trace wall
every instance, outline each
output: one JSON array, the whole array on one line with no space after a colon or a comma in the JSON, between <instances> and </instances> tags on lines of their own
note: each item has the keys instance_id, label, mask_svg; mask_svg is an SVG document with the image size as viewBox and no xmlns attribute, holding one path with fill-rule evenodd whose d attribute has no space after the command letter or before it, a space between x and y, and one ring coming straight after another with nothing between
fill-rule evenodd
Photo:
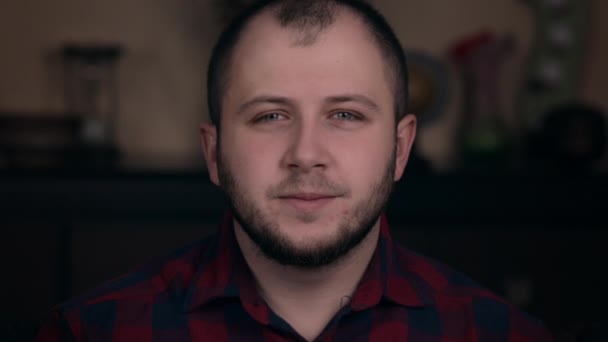
<instances>
[{"instance_id":1,"label":"wall","mask_svg":"<svg viewBox=\"0 0 608 342\"><path fill-rule=\"evenodd\" d=\"M120 111L118 141L129 157L149 157L177 159L199 159L198 123L204 115L203 76L211 44L219 29L208 1L186 0L122 0L92 1L68 0L46 1L26 0L3 2L0 12L0 39L3 51L0 57L0 108L6 110L47 111L60 111L64 109L60 77L56 77L57 64L54 54L64 42L74 41L97 42L117 42L125 46L126 53L119 67Z\"/></svg>"},{"instance_id":2,"label":"wall","mask_svg":"<svg viewBox=\"0 0 608 342\"><path fill-rule=\"evenodd\" d=\"M57 76L57 59L53 53L65 41L110 41L125 44L126 54L120 65L120 82L121 100L118 141L129 158L156 158L165 162L200 161L198 123L205 115L204 70L212 43L219 31L218 19L211 0L118 0L96 1L63 0L47 1L23 0L3 2L0 12L0 39L2 46L0 57L0 110L43 111L63 111L61 80ZM485 28L503 33L511 32L518 38L518 49L505 69L504 102L507 112L513 114L514 96L521 74L517 71L532 40L533 26L531 14L524 2L515 0L463 0L456 2L441 0L413 1L375 0L374 4L385 14L406 47L423 50L443 57L446 49L454 40ZM608 3L596 0L593 4L594 33L589 40L590 51L582 80L581 97L608 109L608 99L604 94L604 81L608 73L608 67L602 61L608 60L608 46L600 43L608 30L608 23L601 20L608 12ZM456 91L443 119L420 133L420 149L440 168L448 168L452 164L454 127L458 121L460 104L457 80L454 76L453 81Z\"/></svg>"}]
</instances>

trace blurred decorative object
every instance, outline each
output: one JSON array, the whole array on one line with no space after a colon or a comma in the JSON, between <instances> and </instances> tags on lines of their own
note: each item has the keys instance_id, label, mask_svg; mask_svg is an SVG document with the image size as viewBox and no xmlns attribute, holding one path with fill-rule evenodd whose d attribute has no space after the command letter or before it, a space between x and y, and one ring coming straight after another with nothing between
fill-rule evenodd
<instances>
[{"instance_id":1,"label":"blurred decorative object","mask_svg":"<svg viewBox=\"0 0 608 342\"><path fill-rule=\"evenodd\" d=\"M575 100L579 82L580 68L584 50L584 38L585 33L587 0L524 0L533 10L535 15L536 30L534 46L529 55L524 85L521 94L519 111L523 122L524 130L536 130L540 128L543 114L561 104Z\"/></svg>"},{"instance_id":2,"label":"blurred decorative object","mask_svg":"<svg viewBox=\"0 0 608 342\"><path fill-rule=\"evenodd\" d=\"M423 52L411 50L406 52L408 68L409 103L408 112L415 113L418 119L418 123L421 128L435 121L443 114L448 101L450 92L447 68L440 60ZM408 164L408 173L427 174L432 172L431 163L419 153L416 143L412 149Z\"/></svg>"},{"instance_id":3,"label":"blurred decorative object","mask_svg":"<svg viewBox=\"0 0 608 342\"><path fill-rule=\"evenodd\" d=\"M536 134L530 137L528 147L532 163L540 163L541 167L557 172L589 172L593 170L597 163L605 154L607 141L606 136L607 125L605 115L600 109L586 104L573 102L555 107L540 117L540 126Z\"/></svg>"},{"instance_id":4,"label":"blurred decorative object","mask_svg":"<svg viewBox=\"0 0 608 342\"><path fill-rule=\"evenodd\" d=\"M419 124L423 126L436 120L443 114L450 96L449 81L447 67L439 59L419 51L406 51L409 76L409 111L416 114L419 120Z\"/></svg>"},{"instance_id":5,"label":"blurred decorative object","mask_svg":"<svg viewBox=\"0 0 608 342\"><path fill-rule=\"evenodd\" d=\"M514 46L514 42L511 36L499 37L489 32L481 32L462 39L451 46L449 53L452 60L461 70L464 86L464 114L459 138L464 167L475 169L499 169L505 166L510 156L511 138L503 118L502 108L499 85L501 66L510 54Z\"/></svg>"},{"instance_id":6,"label":"blurred decorative object","mask_svg":"<svg viewBox=\"0 0 608 342\"><path fill-rule=\"evenodd\" d=\"M71 44L63 47L63 55L65 71L65 93L68 112L77 114L82 118L81 135L81 142L87 145L110 147L114 146L115 125L118 106L118 94L116 80L116 64L123 50L117 45Z\"/></svg>"},{"instance_id":7,"label":"blurred decorative object","mask_svg":"<svg viewBox=\"0 0 608 342\"><path fill-rule=\"evenodd\" d=\"M23 168L106 167L115 165L120 155L115 143L115 124L118 106L118 93L116 81L116 64L123 50L117 45L82 45L70 44L61 49L64 69L64 88L67 111L63 113L38 112L32 113L0 111L0 168Z\"/></svg>"}]
</instances>

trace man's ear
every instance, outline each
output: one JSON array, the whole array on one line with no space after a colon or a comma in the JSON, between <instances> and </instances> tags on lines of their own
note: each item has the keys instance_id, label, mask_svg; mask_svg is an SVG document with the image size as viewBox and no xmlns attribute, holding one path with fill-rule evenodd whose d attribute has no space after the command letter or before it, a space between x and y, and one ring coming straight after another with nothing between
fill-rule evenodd
<instances>
[{"instance_id":1,"label":"man's ear","mask_svg":"<svg viewBox=\"0 0 608 342\"><path fill-rule=\"evenodd\" d=\"M201 142L203 149L205 159L210 179L213 183L219 186L220 184L218 175L217 148L217 138L218 140L217 130L216 126L210 123L202 123L200 126Z\"/></svg>"},{"instance_id":2,"label":"man's ear","mask_svg":"<svg viewBox=\"0 0 608 342\"><path fill-rule=\"evenodd\" d=\"M417 126L417 120L414 114L408 114L400 120L397 125L396 140L396 152L394 181L398 181L402 176L405 168L415 139Z\"/></svg>"}]
</instances>

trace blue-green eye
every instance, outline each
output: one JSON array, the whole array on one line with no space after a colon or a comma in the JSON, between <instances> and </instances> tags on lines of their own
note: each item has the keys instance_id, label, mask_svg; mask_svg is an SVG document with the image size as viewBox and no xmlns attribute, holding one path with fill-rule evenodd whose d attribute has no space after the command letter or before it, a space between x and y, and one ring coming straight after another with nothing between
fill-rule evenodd
<instances>
[{"instance_id":1,"label":"blue-green eye","mask_svg":"<svg viewBox=\"0 0 608 342\"><path fill-rule=\"evenodd\" d=\"M276 121L284 119L284 115L274 112L273 113L269 113L255 118L255 119L252 121L256 123L261 122L265 122Z\"/></svg>"},{"instance_id":2,"label":"blue-green eye","mask_svg":"<svg viewBox=\"0 0 608 342\"><path fill-rule=\"evenodd\" d=\"M360 120L360 118L354 114L346 111L341 111L340 112L336 112L333 116L338 119L341 120L351 121L354 120Z\"/></svg>"}]
</instances>

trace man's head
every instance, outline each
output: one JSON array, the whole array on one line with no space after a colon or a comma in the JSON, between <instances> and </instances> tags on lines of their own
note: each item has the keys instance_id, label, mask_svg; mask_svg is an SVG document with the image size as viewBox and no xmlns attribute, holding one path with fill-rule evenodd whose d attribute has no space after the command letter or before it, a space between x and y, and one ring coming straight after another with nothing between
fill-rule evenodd
<instances>
[{"instance_id":1,"label":"man's head","mask_svg":"<svg viewBox=\"0 0 608 342\"><path fill-rule=\"evenodd\" d=\"M222 33L214 48L209 65L207 75L207 89L208 109L211 120L217 127L221 124L222 100L230 80L230 69L235 48L251 20L262 12L267 11L273 11L275 19L279 22L282 28L293 30L301 35L295 43L303 46L313 44L321 33L335 22L336 14L341 10L347 9L356 14L368 30L369 36L385 58L386 70L392 83L395 99L395 115L398 121L407 113L408 99L408 74L405 56L399 41L386 21L375 9L365 2L354 0L264 0L256 2L234 19Z\"/></svg>"},{"instance_id":2,"label":"man's head","mask_svg":"<svg viewBox=\"0 0 608 342\"><path fill-rule=\"evenodd\" d=\"M396 39L382 18L366 5L353 1L290 0L286 1L266 1L255 6L227 29L214 50L209 72L209 105L213 123L202 125L202 138L211 180L225 189L233 208L237 224L266 255L280 263L310 268L331 264L359 244L376 224L395 181L402 175L415 134L416 121L414 115L406 115L407 81L403 53Z\"/></svg>"}]
</instances>

